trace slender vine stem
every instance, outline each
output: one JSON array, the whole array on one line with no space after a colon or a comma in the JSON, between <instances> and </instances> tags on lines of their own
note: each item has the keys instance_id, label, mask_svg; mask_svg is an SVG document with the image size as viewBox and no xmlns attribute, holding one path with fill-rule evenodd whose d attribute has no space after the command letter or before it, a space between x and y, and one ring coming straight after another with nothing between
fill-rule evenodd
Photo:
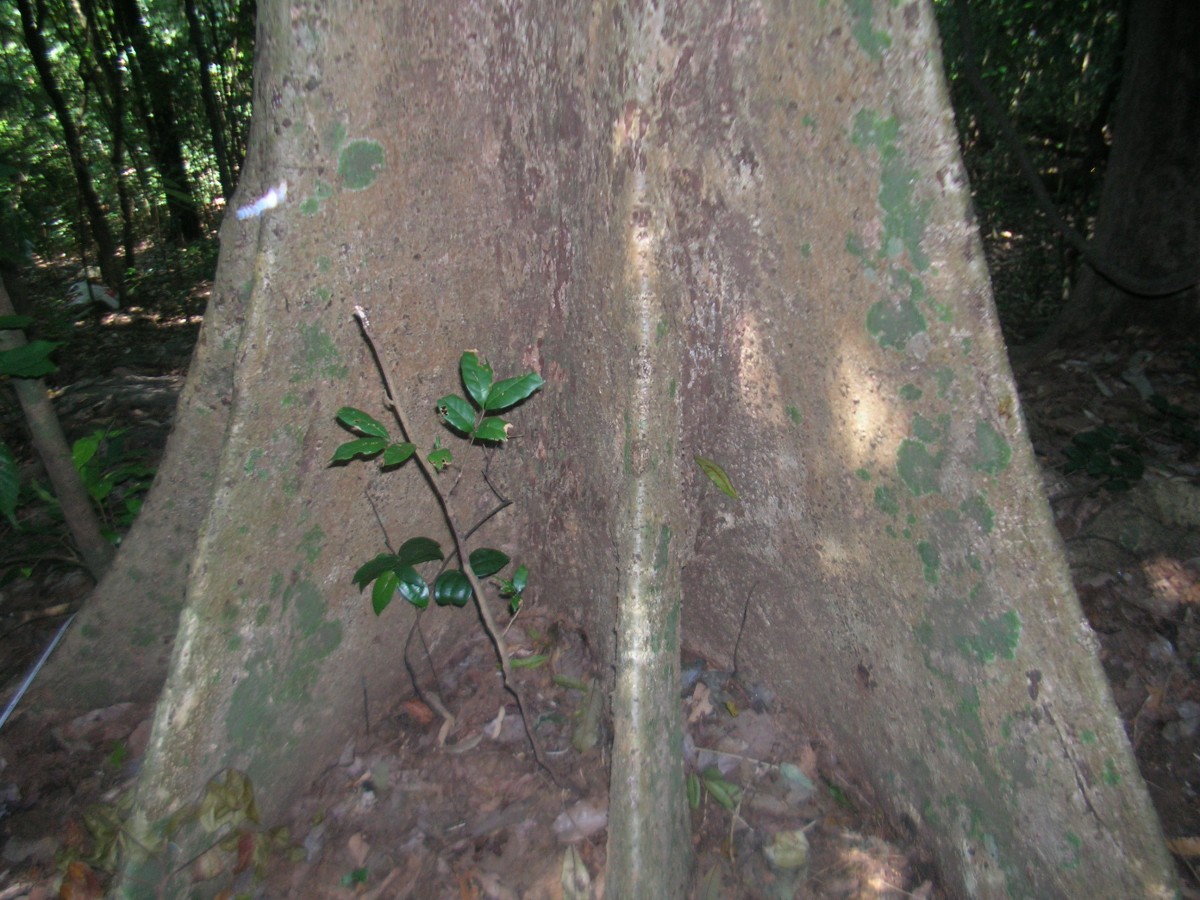
<instances>
[{"instance_id":1,"label":"slender vine stem","mask_svg":"<svg viewBox=\"0 0 1200 900\"><path fill-rule=\"evenodd\" d=\"M502 635L484 599L483 587L471 568L465 546L467 537L460 529L449 505L449 497L438 482L435 470L419 450L413 454L422 473L438 501L445 521L451 533L462 571L470 584L476 607L488 635L494 646L501 667L504 687L516 699L528 740L531 745L536 762L559 785L559 777L547 762L535 733L533 723L523 693L514 678L507 648ZM371 351L385 388L386 404L393 414L405 440L416 446L420 446L400 403L389 370L383 360L366 312L361 306L354 306L354 316Z\"/></svg>"}]
</instances>

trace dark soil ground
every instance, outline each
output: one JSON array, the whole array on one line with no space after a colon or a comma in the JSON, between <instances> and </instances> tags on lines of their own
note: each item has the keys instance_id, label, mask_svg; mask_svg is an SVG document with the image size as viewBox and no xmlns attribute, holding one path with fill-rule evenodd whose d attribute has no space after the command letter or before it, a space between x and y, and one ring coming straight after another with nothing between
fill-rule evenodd
<instances>
[{"instance_id":1,"label":"dark soil ground","mask_svg":"<svg viewBox=\"0 0 1200 900\"><path fill-rule=\"evenodd\" d=\"M606 744L589 688L596 673L583 637L531 612L518 618L506 638L516 657L535 661L519 671L548 758L578 786L562 791L532 762L515 705L499 684L492 648L478 629L467 627L428 683L456 718L451 729L418 694L401 698L381 721L365 722L281 822L265 822L200 859L180 862L179 884L204 881L207 894L267 897L578 898L603 896L607 798ZM1056 354L1018 373L1025 413L1084 610L1100 640L1104 668L1190 897L1200 897L1194 866L1200 842L1200 686L1200 346L1175 338L1134 331L1104 346ZM696 858L694 897L941 897L934 868L888 830L870 796L839 764L837 748L823 745L791 712L773 707L760 689L688 657L681 693L687 724L684 759L696 790L692 821ZM151 709L122 705L63 722L27 727L34 714L20 708L0 737L0 898L101 897L122 793L137 770ZM56 403L72 439L109 427L126 428L113 457L152 467L165 439L198 323L174 309L168 314L131 311L71 328L68 365L55 384ZM5 701L90 588L48 503L31 494L21 513L22 531L0 523L1 568L17 574L0 591L0 701ZM1 436L27 461L22 476L37 480L17 412L0 403ZM142 488L126 483L109 504L108 516L117 527L124 501Z\"/></svg>"}]
</instances>

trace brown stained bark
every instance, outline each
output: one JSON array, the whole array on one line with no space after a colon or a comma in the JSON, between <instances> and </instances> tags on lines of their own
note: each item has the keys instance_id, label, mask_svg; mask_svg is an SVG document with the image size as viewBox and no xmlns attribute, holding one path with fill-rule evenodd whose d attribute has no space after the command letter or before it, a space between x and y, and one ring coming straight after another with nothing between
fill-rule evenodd
<instances>
[{"instance_id":1,"label":"brown stained bark","mask_svg":"<svg viewBox=\"0 0 1200 900\"><path fill-rule=\"evenodd\" d=\"M1105 176L1093 247L1120 269L1147 278L1166 278L1176 273L1194 272L1200 255L1200 5L1162 0L1135 0L1130 5L1128 40L1113 130L1113 146ZM1195 284L1167 298L1135 296L1084 267L1061 319L1039 344L1043 348L1087 334L1102 334L1132 323L1149 323L1164 329L1182 331L1200 326L1200 289Z\"/></svg>"},{"instance_id":2,"label":"brown stained bark","mask_svg":"<svg viewBox=\"0 0 1200 900\"><path fill-rule=\"evenodd\" d=\"M71 451L49 398L44 381L40 379L12 378L11 384L25 417L34 448L42 462L63 512L65 522L89 572L97 582L107 572L114 555L114 547L101 533L100 523L87 491L74 465ZM0 330L0 350L9 350L26 344L24 333L18 330ZM0 316L14 315L15 311L4 284L0 280Z\"/></svg>"},{"instance_id":3,"label":"brown stained bark","mask_svg":"<svg viewBox=\"0 0 1200 900\"><path fill-rule=\"evenodd\" d=\"M151 153L163 184L166 203L171 217L170 237L188 243L199 239L203 233L193 181L187 169L172 96L172 86L162 66L158 52L146 28L137 0L111 0L118 29L135 53L131 68L138 77L135 89L144 93L150 110L146 123Z\"/></svg>"},{"instance_id":4,"label":"brown stained bark","mask_svg":"<svg viewBox=\"0 0 1200 900\"><path fill-rule=\"evenodd\" d=\"M45 14L44 5L40 2L36 14L29 0L18 0L24 36L42 87L50 102L60 126L80 194L97 247L100 268L106 284L119 291L123 280L120 268L116 263L116 248L103 206L95 190L90 170L75 123L55 77L41 26Z\"/></svg>"}]
</instances>

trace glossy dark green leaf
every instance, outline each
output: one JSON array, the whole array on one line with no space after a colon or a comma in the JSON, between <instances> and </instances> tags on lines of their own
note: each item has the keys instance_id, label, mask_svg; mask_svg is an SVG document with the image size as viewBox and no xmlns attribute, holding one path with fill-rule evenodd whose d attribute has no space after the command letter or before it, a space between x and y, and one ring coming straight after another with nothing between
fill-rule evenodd
<instances>
[{"instance_id":1,"label":"glossy dark green leaf","mask_svg":"<svg viewBox=\"0 0 1200 900\"><path fill-rule=\"evenodd\" d=\"M336 413L336 419L345 426L360 433L365 435L387 439L389 436L386 428L371 416L360 410L350 407L343 407Z\"/></svg>"},{"instance_id":2,"label":"glossy dark green leaf","mask_svg":"<svg viewBox=\"0 0 1200 900\"><path fill-rule=\"evenodd\" d=\"M358 568L351 581L362 590L386 571L393 570L398 567L397 558L394 554L380 554Z\"/></svg>"},{"instance_id":3,"label":"glossy dark green leaf","mask_svg":"<svg viewBox=\"0 0 1200 900\"><path fill-rule=\"evenodd\" d=\"M358 456L367 459L377 455L387 447L387 438L373 437L364 437L340 445L335 451L331 459L331 463L346 462Z\"/></svg>"},{"instance_id":4,"label":"glossy dark green leaf","mask_svg":"<svg viewBox=\"0 0 1200 900\"><path fill-rule=\"evenodd\" d=\"M471 351L465 351L460 358L460 371L463 382L469 394L480 408L486 408L493 380L493 371L487 363L480 361L477 355Z\"/></svg>"},{"instance_id":5,"label":"glossy dark green leaf","mask_svg":"<svg viewBox=\"0 0 1200 900\"><path fill-rule=\"evenodd\" d=\"M535 373L531 372L524 375L502 380L493 386L484 405L485 411L501 411L525 399L544 385L544 380Z\"/></svg>"},{"instance_id":6,"label":"glossy dark green leaf","mask_svg":"<svg viewBox=\"0 0 1200 900\"><path fill-rule=\"evenodd\" d=\"M507 441L508 435L508 423L498 417L489 417L480 423L474 432L473 436L476 440L499 442Z\"/></svg>"},{"instance_id":7,"label":"glossy dark green leaf","mask_svg":"<svg viewBox=\"0 0 1200 900\"><path fill-rule=\"evenodd\" d=\"M501 551L488 548L479 548L472 552L469 557L471 568L477 578L484 579L500 571L509 563L510 558Z\"/></svg>"},{"instance_id":8,"label":"glossy dark green leaf","mask_svg":"<svg viewBox=\"0 0 1200 900\"><path fill-rule=\"evenodd\" d=\"M57 366L49 360L49 356L61 343L36 340L15 348L0 351L0 374L24 378L38 378L58 371Z\"/></svg>"},{"instance_id":9,"label":"glossy dark green leaf","mask_svg":"<svg viewBox=\"0 0 1200 900\"><path fill-rule=\"evenodd\" d=\"M739 495L733 486L729 477L720 465L715 462L699 456L694 456L695 461L708 478L724 493L733 499L739 499Z\"/></svg>"},{"instance_id":10,"label":"glossy dark green leaf","mask_svg":"<svg viewBox=\"0 0 1200 900\"><path fill-rule=\"evenodd\" d=\"M412 567L405 567L395 572L397 583L396 589L410 604L419 609L425 609L428 605L430 597L430 591L428 583Z\"/></svg>"},{"instance_id":11,"label":"glossy dark green leaf","mask_svg":"<svg viewBox=\"0 0 1200 900\"><path fill-rule=\"evenodd\" d=\"M380 574L375 580L372 590L372 607L377 617L389 606L397 589L397 577L395 572L389 569Z\"/></svg>"},{"instance_id":12,"label":"glossy dark green leaf","mask_svg":"<svg viewBox=\"0 0 1200 900\"><path fill-rule=\"evenodd\" d=\"M385 466L392 466L401 464L411 457L415 452L415 446L407 442L401 443L389 444L383 454L382 463Z\"/></svg>"},{"instance_id":13,"label":"glossy dark green leaf","mask_svg":"<svg viewBox=\"0 0 1200 900\"><path fill-rule=\"evenodd\" d=\"M416 537L405 542L396 554L381 553L360 567L354 575L352 580L361 590L384 573L389 571L398 573L405 568L431 561L441 560L443 556L440 546L434 540L424 537Z\"/></svg>"},{"instance_id":14,"label":"glossy dark green leaf","mask_svg":"<svg viewBox=\"0 0 1200 900\"><path fill-rule=\"evenodd\" d=\"M446 423L465 435L470 435L475 426L476 412L467 400L457 395L446 395L438 400L437 405L438 412Z\"/></svg>"},{"instance_id":15,"label":"glossy dark green leaf","mask_svg":"<svg viewBox=\"0 0 1200 900\"><path fill-rule=\"evenodd\" d=\"M425 562L442 560L444 556L439 544L432 539L425 537L414 537L404 542L399 549L395 557L397 561L397 568L416 565Z\"/></svg>"},{"instance_id":16,"label":"glossy dark green leaf","mask_svg":"<svg viewBox=\"0 0 1200 900\"><path fill-rule=\"evenodd\" d=\"M452 605L460 608L466 605L471 598L472 590L469 580L461 570L451 569L440 573L434 584L434 600L440 606Z\"/></svg>"}]
</instances>

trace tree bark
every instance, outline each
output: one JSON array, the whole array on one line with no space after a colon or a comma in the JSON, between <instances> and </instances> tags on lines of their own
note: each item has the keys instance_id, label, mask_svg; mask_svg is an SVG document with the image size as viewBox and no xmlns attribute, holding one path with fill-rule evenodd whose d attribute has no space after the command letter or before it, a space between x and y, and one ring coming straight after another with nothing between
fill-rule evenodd
<instances>
[{"instance_id":1,"label":"tree bark","mask_svg":"<svg viewBox=\"0 0 1200 900\"><path fill-rule=\"evenodd\" d=\"M196 534L172 664L137 789L135 831L155 826L224 766L247 772L267 822L289 804L360 724L362 681L379 704L406 688L397 648L416 611L396 603L377 621L350 576L384 541L365 492L396 539L428 532L438 510L420 480L328 466L343 404L385 415L375 371L351 313L365 305L407 409L430 409L456 383L460 351L478 347L501 371L538 370L547 386L512 416L516 436L490 474L517 505L487 524L483 540L531 562L530 602L581 626L613 677L608 889L612 897L683 897L688 873L677 674L680 639L763 680L860 774L884 812L932 850L951 896L1171 896L1173 871L1079 609L1044 497L1001 344L950 116L929 4L522 3L344 3L334 19L323 2L262 4L250 156L238 207L287 182L283 203L225 226L216 293L228 303L207 319L193 377L204 391L229 384L228 406L216 411L188 397L178 428L210 442L193 460L207 482L172 483L191 447L176 433L152 497L195 499ZM125 885L156 883L203 838L178 832L179 854L126 860ZM177 572L144 533L125 547L147 583ZM741 498L719 492L692 461L698 455L722 464ZM422 612L435 646L450 613ZM66 648L54 684L88 654ZM106 583L90 625L115 603Z\"/></svg>"},{"instance_id":2,"label":"tree bark","mask_svg":"<svg viewBox=\"0 0 1200 900\"><path fill-rule=\"evenodd\" d=\"M1200 6L1166 0L1134 0L1129 7L1130 17L1120 92L1113 124L1113 145L1103 186L1093 247L1117 268L1145 280L1163 280L1180 273L1200 273L1200 99ZM1085 266L1059 321L1039 344L1042 349L1085 335L1103 334L1133 323L1150 324L1167 331L1190 332L1200 325L1200 287L1194 284L1168 297L1146 297L1129 293Z\"/></svg>"}]
</instances>

